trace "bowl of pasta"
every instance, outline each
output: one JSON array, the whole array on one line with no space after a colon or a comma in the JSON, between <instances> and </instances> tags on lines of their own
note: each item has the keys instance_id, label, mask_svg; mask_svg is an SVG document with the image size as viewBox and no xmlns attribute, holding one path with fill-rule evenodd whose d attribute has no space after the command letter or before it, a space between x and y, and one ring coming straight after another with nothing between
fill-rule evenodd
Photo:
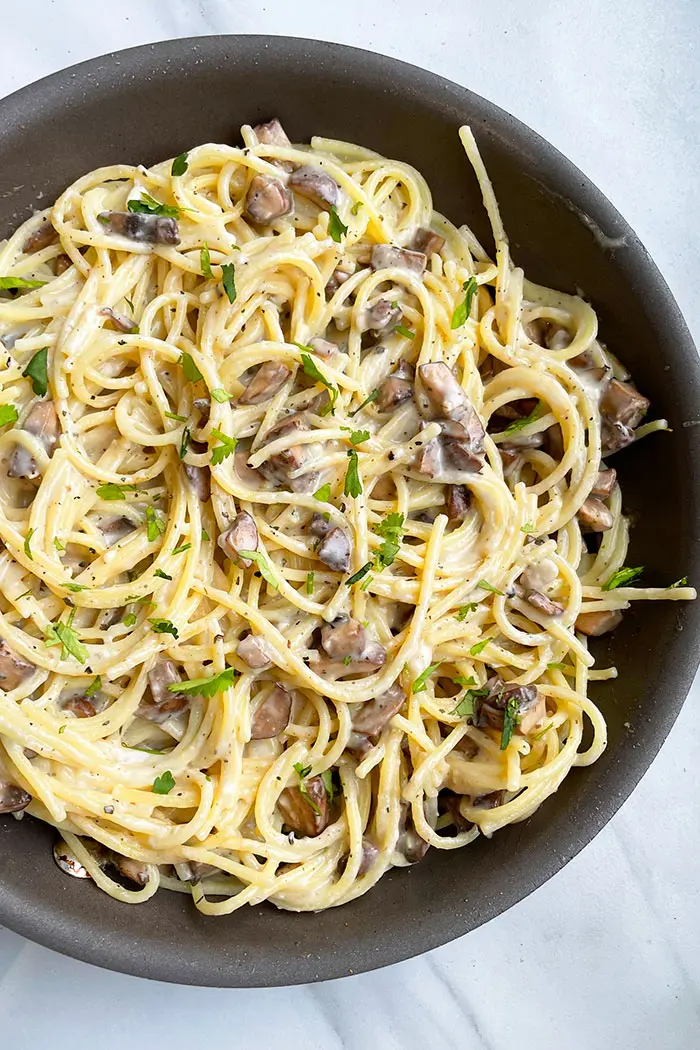
<instances>
[{"instance_id":1,"label":"bowl of pasta","mask_svg":"<svg viewBox=\"0 0 700 1050\"><path fill-rule=\"evenodd\" d=\"M61 952L118 970L183 983L236 986L289 984L356 973L418 954L478 926L540 886L600 831L648 767L680 709L698 662L697 443L698 363L688 331L665 283L632 230L596 188L537 134L482 98L415 67L340 45L285 38L213 37L162 43L96 59L30 86L0 103L0 158L7 191L0 200L0 856L0 922Z\"/></svg>"}]
</instances>

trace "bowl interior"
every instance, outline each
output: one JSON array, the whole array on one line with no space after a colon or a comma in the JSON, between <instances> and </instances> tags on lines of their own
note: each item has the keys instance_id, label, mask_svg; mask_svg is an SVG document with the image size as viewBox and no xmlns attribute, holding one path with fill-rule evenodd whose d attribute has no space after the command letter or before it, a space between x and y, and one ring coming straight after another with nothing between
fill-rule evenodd
<instances>
[{"instance_id":1,"label":"bowl interior","mask_svg":"<svg viewBox=\"0 0 700 1050\"><path fill-rule=\"evenodd\" d=\"M118 161L151 163L205 141L237 142L239 124L278 115L293 140L307 140L313 134L352 140L416 165L432 187L436 208L457 222L467 221L486 244L490 239L478 189L457 137L458 125L470 122L492 178L516 259L532 280L568 291L583 290L598 312L603 340L630 368L640 388L652 398L654 412L669 418L674 433L654 436L616 457L627 509L636 515L631 564L646 564L649 583L666 583L688 573L697 580L698 428L681 426L697 413L699 376L694 347L666 285L628 225L584 176L536 134L480 97L416 68L355 49L296 39L255 37L212 37L150 45L90 62L42 81L0 103L1 236L82 173ZM423 864L387 875L372 892L348 906L315 915L285 913L269 907L242 910L228 919L203 919L179 895L164 893L133 910L60 873L51 860L52 831L32 820L0 822L0 921L53 948L105 966L159 979L207 985L253 986L297 983L370 969L420 953L468 931L512 905L552 875L602 828L641 776L669 730L693 678L700 603L638 604L612 639L597 646L602 663L615 662L620 678L593 689L609 724L609 747L595 767L573 771L559 790L531 819L455 853L430 852Z\"/></svg>"}]
</instances>

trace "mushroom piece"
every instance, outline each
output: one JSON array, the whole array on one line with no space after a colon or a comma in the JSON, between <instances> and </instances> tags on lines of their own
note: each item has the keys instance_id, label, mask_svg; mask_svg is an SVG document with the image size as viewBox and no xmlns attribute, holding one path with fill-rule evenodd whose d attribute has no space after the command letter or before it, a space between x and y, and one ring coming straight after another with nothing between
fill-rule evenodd
<instances>
[{"instance_id":1,"label":"mushroom piece","mask_svg":"<svg viewBox=\"0 0 700 1050\"><path fill-rule=\"evenodd\" d=\"M353 708L352 723L354 731L365 735L374 743L383 730L402 707L406 699L406 692L395 682L390 688L376 698L357 705Z\"/></svg>"},{"instance_id":2,"label":"mushroom piece","mask_svg":"<svg viewBox=\"0 0 700 1050\"><path fill-rule=\"evenodd\" d=\"M599 471L591 491L592 495L602 498L606 498L611 495L617 481L617 474L615 468L607 468Z\"/></svg>"},{"instance_id":3,"label":"mushroom piece","mask_svg":"<svg viewBox=\"0 0 700 1050\"><path fill-rule=\"evenodd\" d=\"M582 532L603 532L613 527L613 515L609 508L597 497L589 495L580 508L577 515Z\"/></svg>"},{"instance_id":4,"label":"mushroom piece","mask_svg":"<svg viewBox=\"0 0 700 1050\"><path fill-rule=\"evenodd\" d=\"M309 531L314 535L318 537L323 537L331 530L331 525L324 515L319 513L314 513L309 524Z\"/></svg>"},{"instance_id":5,"label":"mushroom piece","mask_svg":"<svg viewBox=\"0 0 700 1050\"><path fill-rule=\"evenodd\" d=\"M273 690L257 708L251 720L251 740L275 738L288 726L290 720L293 696L289 691L279 684L275 684Z\"/></svg>"},{"instance_id":6,"label":"mushroom piece","mask_svg":"<svg viewBox=\"0 0 700 1050\"><path fill-rule=\"evenodd\" d=\"M102 315L107 317L114 325L116 329L124 333L130 333L138 330L138 324L134 319L123 314L118 313L109 307L102 307L99 312Z\"/></svg>"},{"instance_id":7,"label":"mushroom piece","mask_svg":"<svg viewBox=\"0 0 700 1050\"><path fill-rule=\"evenodd\" d=\"M22 429L38 439L45 450L48 457L52 457L57 447L60 433L58 417L53 400L36 401L22 424ZM12 454L8 468L8 476L16 478L36 479L40 473L36 462L29 451L23 446L17 446Z\"/></svg>"},{"instance_id":8,"label":"mushroom piece","mask_svg":"<svg viewBox=\"0 0 700 1050\"><path fill-rule=\"evenodd\" d=\"M460 471L472 473L481 471L484 464L484 442L485 432L477 413L468 403L464 408L460 422L448 421L441 424L441 435L440 440L444 454L443 458L447 466Z\"/></svg>"},{"instance_id":9,"label":"mushroom piece","mask_svg":"<svg viewBox=\"0 0 700 1050\"><path fill-rule=\"evenodd\" d=\"M62 704L62 710L66 711L79 718L93 717L97 712L94 702L84 694L74 694L66 699Z\"/></svg>"},{"instance_id":10,"label":"mushroom piece","mask_svg":"<svg viewBox=\"0 0 700 1050\"><path fill-rule=\"evenodd\" d=\"M124 607L117 607L103 610L99 616L98 625L101 630L106 630L121 622L124 612Z\"/></svg>"},{"instance_id":11,"label":"mushroom piece","mask_svg":"<svg viewBox=\"0 0 700 1050\"><path fill-rule=\"evenodd\" d=\"M264 122L254 126L253 130L259 143L265 145L279 146L285 148L290 148L292 144L278 118L274 118L267 122ZM293 171L295 166L294 162L273 158L268 158L272 164L286 171Z\"/></svg>"},{"instance_id":12,"label":"mushroom piece","mask_svg":"<svg viewBox=\"0 0 700 1050\"><path fill-rule=\"evenodd\" d=\"M67 845L64 840L60 839L53 845L53 856L56 864L64 873L73 877L84 879L90 879L91 875L81 862Z\"/></svg>"},{"instance_id":13,"label":"mushroom piece","mask_svg":"<svg viewBox=\"0 0 700 1050\"><path fill-rule=\"evenodd\" d=\"M423 252L400 248L389 244L377 244L372 247L370 264L373 271L381 269L394 268L402 269L419 276L424 273L427 263L427 257Z\"/></svg>"},{"instance_id":14,"label":"mushroom piece","mask_svg":"<svg viewBox=\"0 0 700 1050\"><path fill-rule=\"evenodd\" d=\"M412 377L408 376L405 369L398 369L382 382L379 388L379 395L374 402L379 412L385 412L390 410L410 399L413 395L413 386Z\"/></svg>"},{"instance_id":15,"label":"mushroom piece","mask_svg":"<svg viewBox=\"0 0 700 1050\"><path fill-rule=\"evenodd\" d=\"M525 596L527 601L535 608L547 615L558 617L563 613L564 609L563 605L551 599L546 595L536 590L529 590Z\"/></svg>"},{"instance_id":16,"label":"mushroom piece","mask_svg":"<svg viewBox=\"0 0 700 1050\"><path fill-rule=\"evenodd\" d=\"M61 253L55 258L55 272L58 277L72 266L72 260L67 254Z\"/></svg>"},{"instance_id":17,"label":"mushroom piece","mask_svg":"<svg viewBox=\"0 0 700 1050\"><path fill-rule=\"evenodd\" d=\"M301 469L306 461L308 452L304 445L297 445L290 443L287 448L272 456L262 466L263 472L267 468L286 475ZM305 417L300 412L286 417L267 433L266 440L269 443L281 437L298 432L305 432L309 430L309 426Z\"/></svg>"},{"instance_id":18,"label":"mushroom piece","mask_svg":"<svg viewBox=\"0 0 700 1050\"><path fill-rule=\"evenodd\" d=\"M470 830L474 827L473 822L464 817L461 811L461 806L462 796L448 789L440 792L439 797L440 802L444 804L445 808L450 815L457 832L462 832Z\"/></svg>"},{"instance_id":19,"label":"mushroom piece","mask_svg":"<svg viewBox=\"0 0 700 1050\"><path fill-rule=\"evenodd\" d=\"M519 729L523 732L527 732L546 716L546 703L534 685L508 684L496 674L486 683L490 690L487 696L475 696L473 723L482 728L488 726L495 729L503 729L505 708L515 700L516 704L515 715Z\"/></svg>"},{"instance_id":20,"label":"mushroom piece","mask_svg":"<svg viewBox=\"0 0 700 1050\"><path fill-rule=\"evenodd\" d=\"M249 466L248 461L250 450L243 447L239 444L234 453L234 468L240 480L250 488L257 489L264 485L264 479L261 472Z\"/></svg>"},{"instance_id":21,"label":"mushroom piece","mask_svg":"<svg viewBox=\"0 0 700 1050\"><path fill-rule=\"evenodd\" d=\"M425 417L435 419L448 419L462 422L463 414L469 403L463 389L445 362L433 362L419 366L418 373L420 386L417 390L417 407Z\"/></svg>"},{"instance_id":22,"label":"mushroom piece","mask_svg":"<svg viewBox=\"0 0 700 1050\"><path fill-rule=\"evenodd\" d=\"M134 883L140 887L144 887L147 883L149 879L148 865L144 862L133 859L114 852L109 855L109 863L127 880Z\"/></svg>"},{"instance_id":23,"label":"mushroom piece","mask_svg":"<svg viewBox=\"0 0 700 1050\"><path fill-rule=\"evenodd\" d=\"M327 533L319 547L317 553L320 560L334 571L347 572L350 564L351 548L351 540L345 531L339 527L335 527Z\"/></svg>"},{"instance_id":24,"label":"mushroom piece","mask_svg":"<svg viewBox=\"0 0 700 1050\"><path fill-rule=\"evenodd\" d=\"M380 853L380 849L366 837L362 838L362 851L360 863L357 874L362 875L366 874L371 869Z\"/></svg>"},{"instance_id":25,"label":"mushroom piece","mask_svg":"<svg viewBox=\"0 0 700 1050\"><path fill-rule=\"evenodd\" d=\"M41 250L58 241L58 235L55 229L49 220L46 220L41 224L27 237L22 250L27 253Z\"/></svg>"},{"instance_id":26,"label":"mushroom piece","mask_svg":"<svg viewBox=\"0 0 700 1050\"><path fill-rule=\"evenodd\" d=\"M115 516L104 517L99 524L100 531L103 533L104 541L107 547L111 547L118 543L128 535L134 531L136 527L130 519L124 516Z\"/></svg>"},{"instance_id":27,"label":"mushroom piece","mask_svg":"<svg viewBox=\"0 0 700 1050\"><path fill-rule=\"evenodd\" d=\"M182 679L174 662L167 658L158 661L147 673L150 690L150 697L144 697L137 710L138 716L156 723L162 723L172 716L184 710L189 705L189 698L182 694L171 691L168 687L180 683Z\"/></svg>"},{"instance_id":28,"label":"mushroom piece","mask_svg":"<svg viewBox=\"0 0 700 1050\"><path fill-rule=\"evenodd\" d=\"M22 788L9 781L0 779L0 814L7 814L19 812L25 810L32 800L32 796Z\"/></svg>"},{"instance_id":29,"label":"mushroom piece","mask_svg":"<svg viewBox=\"0 0 700 1050\"><path fill-rule=\"evenodd\" d=\"M342 284L344 284L355 271L356 267L356 263L353 258L349 257L344 259L341 259L325 286L325 291L327 296L332 296Z\"/></svg>"},{"instance_id":30,"label":"mushroom piece","mask_svg":"<svg viewBox=\"0 0 700 1050\"><path fill-rule=\"evenodd\" d=\"M291 373L289 368L283 363L279 361L269 361L260 365L254 376L238 399L239 404L244 405L250 404L255 405L270 399L280 390Z\"/></svg>"},{"instance_id":31,"label":"mushroom piece","mask_svg":"<svg viewBox=\"0 0 700 1050\"><path fill-rule=\"evenodd\" d=\"M12 650L4 639L0 639L0 689L9 692L16 688L24 681L33 675L36 669L34 665L17 654Z\"/></svg>"},{"instance_id":32,"label":"mushroom piece","mask_svg":"<svg viewBox=\"0 0 700 1050\"><path fill-rule=\"evenodd\" d=\"M252 179L247 192L245 206L245 213L253 222L262 225L266 225L286 215L290 214L293 209L293 199L291 194L282 182L276 178L264 175L257 175Z\"/></svg>"},{"instance_id":33,"label":"mushroom piece","mask_svg":"<svg viewBox=\"0 0 700 1050\"><path fill-rule=\"evenodd\" d=\"M367 631L359 621L353 618L339 620L331 624L325 624L321 631L321 643L326 653L333 659L342 660L348 657L352 659L361 659L367 647L368 641Z\"/></svg>"},{"instance_id":34,"label":"mushroom piece","mask_svg":"<svg viewBox=\"0 0 700 1050\"><path fill-rule=\"evenodd\" d=\"M176 245L180 243L178 222L173 217L155 215L137 212L126 212L106 211L98 214L98 219L110 232L140 243L159 245Z\"/></svg>"},{"instance_id":35,"label":"mushroom piece","mask_svg":"<svg viewBox=\"0 0 700 1050\"><path fill-rule=\"evenodd\" d=\"M360 331L373 331L377 334L398 323L402 315L400 307L392 305L391 300L384 298L379 298L372 305L365 308L358 319Z\"/></svg>"},{"instance_id":36,"label":"mushroom piece","mask_svg":"<svg viewBox=\"0 0 700 1050\"><path fill-rule=\"evenodd\" d=\"M316 837L329 825L330 818L327 793L321 777L315 776L304 779L304 795L298 787L287 788L282 791L278 799L278 808L285 824L291 828L299 837Z\"/></svg>"},{"instance_id":37,"label":"mushroom piece","mask_svg":"<svg viewBox=\"0 0 700 1050\"><path fill-rule=\"evenodd\" d=\"M448 519L452 521L462 521L466 519L470 508L471 498L470 490L465 485L447 485L446 506Z\"/></svg>"},{"instance_id":38,"label":"mushroom piece","mask_svg":"<svg viewBox=\"0 0 700 1050\"><path fill-rule=\"evenodd\" d=\"M321 337L314 337L309 340L309 345L318 356L327 357L339 352L340 349L336 343Z\"/></svg>"},{"instance_id":39,"label":"mushroom piece","mask_svg":"<svg viewBox=\"0 0 700 1050\"><path fill-rule=\"evenodd\" d=\"M497 808L503 804L505 799L505 791L503 789L473 797L472 804L473 808L489 810Z\"/></svg>"},{"instance_id":40,"label":"mushroom piece","mask_svg":"<svg viewBox=\"0 0 700 1050\"><path fill-rule=\"evenodd\" d=\"M295 190L298 194L311 200L320 207L328 207L337 206L340 201L340 189L336 181L329 175L319 168L308 165L304 165L296 170L289 178L288 185Z\"/></svg>"},{"instance_id":41,"label":"mushroom piece","mask_svg":"<svg viewBox=\"0 0 700 1050\"><path fill-rule=\"evenodd\" d=\"M631 443L634 439L634 429L648 410L650 403L632 384L611 378L601 398L600 405L602 423L601 432L603 449L607 455L618 451Z\"/></svg>"},{"instance_id":42,"label":"mushroom piece","mask_svg":"<svg viewBox=\"0 0 700 1050\"><path fill-rule=\"evenodd\" d=\"M444 246L445 242L445 238L431 229L423 227L419 227L410 243L410 248L415 252L423 253L427 257L440 252Z\"/></svg>"},{"instance_id":43,"label":"mushroom piece","mask_svg":"<svg viewBox=\"0 0 700 1050\"><path fill-rule=\"evenodd\" d=\"M193 406L200 416L200 426L204 426L209 421L211 410L211 402L209 398L198 398L193 401Z\"/></svg>"},{"instance_id":44,"label":"mushroom piece","mask_svg":"<svg viewBox=\"0 0 700 1050\"><path fill-rule=\"evenodd\" d=\"M185 463L184 465L184 471L190 485L200 502L205 503L210 499L211 491L211 476L208 468Z\"/></svg>"},{"instance_id":45,"label":"mushroom piece","mask_svg":"<svg viewBox=\"0 0 700 1050\"><path fill-rule=\"evenodd\" d=\"M520 577L521 584L527 589L537 591L543 591L555 581L558 577L558 569L556 563L552 560L548 558L543 558L540 561L529 566L523 571Z\"/></svg>"},{"instance_id":46,"label":"mushroom piece","mask_svg":"<svg viewBox=\"0 0 700 1050\"><path fill-rule=\"evenodd\" d=\"M241 551L253 552L257 550L259 539L257 527L254 518L248 513L244 511L237 515L231 527L219 537L218 545L231 560L238 561L243 567L248 568L253 560L239 556Z\"/></svg>"},{"instance_id":47,"label":"mushroom piece","mask_svg":"<svg viewBox=\"0 0 700 1050\"><path fill-rule=\"evenodd\" d=\"M587 636L596 637L609 633L618 627L623 619L621 610L602 610L588 613L580 613L575 623L576 629Z\"/></svg>"},{"instance_id":48,"label":"mushroom piece","mask_svg":"<svg viewBox=\"0 0 700 1050\"><path fill-rule=\"evenodd\" d=\"M406 804L402 805L403 814L401 822L402 827L396 845L396 851L401 854L408 864L416 863L424 858L429 848L429 844L417 833L411 814L410 807Z\"/></svg>"},{"instance_id":49,"label":"mushroom piece","mask_svg":"<svg viewBox=\"0 0 700 1050\"><path fill-rule=\"evenodd\" d=\"M268 642L262 637L250 634L238 642L237 649L238 656L251 668L258 670L267 668L271 665L274 655L274 651Z\"/></svg>"}]
</instances>

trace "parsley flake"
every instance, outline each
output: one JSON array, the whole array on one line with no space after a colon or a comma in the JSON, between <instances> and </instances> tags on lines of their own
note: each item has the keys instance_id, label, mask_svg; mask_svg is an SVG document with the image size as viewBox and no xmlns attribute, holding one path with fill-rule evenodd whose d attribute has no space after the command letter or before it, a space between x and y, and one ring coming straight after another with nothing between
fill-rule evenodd
<instances>
[{"instance_id":1,"label":"parsley flake","mask_svg":"<svg viewBox=\"0 0 700 1050\"><path fill-rule=\"evenodd\" d=\"M544 407L542 402L538 401L537 405L528 416L515 420L508 425L504 432L507 435L521 430L537 420L543 415Z\"/></svg>"},{"instance_id":2,"label":"parsley flake","mask_svg":"<svg viewBox=\"0 0 700 1050\"><path fill-rule=\"evenodd\" d=\"M643 566L633 568L627 567L623 567L615 572L602 586L602 590L607 591L613 590L630 583L635 580L645 571Z\"/></svg>"},{"instance_id":3,"label":"parsley flake","mask_svg":"<svg viewBox=\"0 0 700 1050\"><path fill-rule=\"evenodd\" d=\"M477 585L481 589L487 591L496 595L503 596L504 592L498 589L485 580L480 580Z\"/></svg>"},{"instance_id":4,"label":"parsley flake","mask_svg":"<svg viewBox=\"0 0 700 1050\"><path fill-rule=\"evenodd\" d=\"M278 581L273 572L268 561L262 553L258 551L239 550L239 554L241 558L255 562L259 571L261 576L276 590L278 586Z\"/></svg>"},{"instance_id":5,"label":"parsley flake","mask_svg":"<svg viewBox=\"0 0 700 1050\"><path fill-rule=\"evenodd\" d=\"M35 530L34 528L30 528L28 531L24 541L24 552L26 556L29 560L33 560L33 556L30 547L30 543Z\"/></svg>"},{"instance_id":6,"label":"parsley flake","mask_svg":"<svg viewBox=\"0 0 700 1050\"><path fill-rule=\"evenodd\" d=\"M102 684L102 680L100 674L93 679L91 684L86 688L85 693L86 696L89 697L96 695L101 688Z\"/></svg>"},{"instance_id":7,"label":"parsley flake","mask_svg":"<svg viewBox=\"0 0 700 1050\"><path fill-rule=\"evenodd\" d=\"M406 338L410 339L414 338L416 333L405 326L401 324L394 326L393 331L401 335Z\"/></svg>"},{"instance_id":8,"label":"parsley flake","mask_svg":"<svg viewBox=\"0 0 700 1050\"><path fill-rule=\"evenodd\" d=\"M313 493L314 497L317 501L328 502L331 496L331 487L330 483L326 483Z\"/></svg>"},{"instance_id":9,"label":"parsley flake","mask_svg":"<svg viewBox=\"0 0 700 1050\"><path fill-rule=\"evenodd\" d=\"M329 229L331 237L336 243L340 243L343 235L347 234L349 228L342 222L335 206L331 204L330 208Z\"/></svg>"},{"instance_id":10,"label":"parsley flake","mask_svg":"<svg viewBox=\"0 0 700 1050\"><path fill-rule=\"evenodd\" d=\"M158 567L154 572L154 576L168 581L172 581L173 577L163 571Z\"/></svg>"},{"instance_id":11,"label":"parsley flake","mask_svg":"<svg viewBox=\"0 0 700 1050\"><path fill-rule=\"evenodd\" d=\"M427 686L427 682L430 677L439 667L442 661L438 661L437 663L428 666L424 670L414 681L412 687L412 693L415 694L426 690Z\"/></svg>"},{"instance_id":12,"label":"parsley flake","mask_svg":"<svg viewBox=\"0 0 700 1050\"><path fill-rule=\"evenodd\" d=\"M200 268L203 276L210 279L214 277L211 267L211 256L206 241L200 251Z\"/></svg>"},{"instance_id":13,"label":"parsley flake","mask_svg":"<svg viewBox=\"0 0 700 1050\"><path fill-rule=\"evenodd\" d=\"M302 367L304 374L325 386L329 390L330 401L329 410L330 414L334 414L335 406L338 396L338 390L322 373L311 356L305 352L301 354ZM293 344L300 347L302 344ZM325 411L321 414L327 414Z\"/></svg>"},{"instance_id":14,"label":"parsley flake","mask_svg":"<svg viewBox=\"0 0 700 1050\"><path fill-rule=\"evenodd\" d=\"M234 263L222 264L221 268L222 272L222 282L224 290L229 301L232 305L237 297L237 293L235 283L235 278Z\"/></svg>"},{"instance_id":15,"label":"parsley flake","mask_svg":"<svg viewBox=\"0 0 700 1050\"><path fill-rule=\"evenodd\" d=\"M469 651L471 656L477 656L481 654L485 648L492 640L491 638L486 638L477 643L471 647Z\"/></svg>"},{"instance_id":16,"label":"parsley flake","mask_svg":"<svg viewBox=\"0 0 700 1050\"><path fill-rule=\"evenodd\" d=\"M478 290L478 284L475 277L471 276L467 281L463 283L464 299L454 310L451 321L451 327L453 330L463 326L471 312L472 302L474 297Z\"/></svg>"},{"instance_id":17,"label":"parsley flake","mask_svg":"<svg viewBox=\"0 0 700 1050\"><path fill-rule=\"evenodd\" d=\"M369 404L375 401L379 396L380 391L376 387L358 407L349 413L349 416L352 417L359 413L364 408Z\"/></svg>"},{"instance_id":18,"label":"parsley flake","mask_svg":"<svg viewBox=\"0 0 700 1050\"><path fill-rule=\"evenodd\" d=\"M195 383L203 379L202 374L198 368L191 354L187 352L182 352L179 361L186 379L191 382Z\"/></svg>"},{"instance_id":19,"label":"parsley flake","mask_svg":"<svg viewBox=\"0 0 700 1050\"><path fill-rule=\"evenodd\" d=\"M360 444L368 440L371 436L369 430L359 430L351 432L349 439L352 445L356 445Z\"/></svg>"},{"instance_id":20,"label":"parsley flake","mask_svg":"<svg viewBox=\"0 0 700 1050\"><path fill-rule=\"evenodd\" d=\"M171 176L182 176L188 169L188 154L186 150L180 154L173 160L171 168Z\"/></svg>"},{"instance_id":21,"label":"parsley flake","mask_svg":"<svg viewBox=\"0 0 700 1050\"><path fill-rule=\"evenodd\" d=\"M464 621L468 615L478 607L478 603L472 602L460 607L456 615L457 621Z\"/></svg>"},{"instance_id":22,"label":"parsley flake","mask_svg":"<svg viewBox=\"0 0 700 1050\"><path fill-rule=\"evenodd\" d=\"M179 451L179 456L180 460L184 459L187 453L191 435L191 431L189 427L185 426L183 430Z\"/></svg>"},{"instance_id":23,"label":"parsley flake","mask_svg":"<svg viewBox=\"0 0 700 1050\"><path fill-rule=\"evenodd\" d=\"M129 200L127 203L128 210L133 213L141 213L179 218L180 214L179 208L159 202L143 190L140 200Z\"/></svg>"},{"instance_id":24,"label":"parsley flake","mask_svg":"<svg viewBox=\"0 0 700 1050\"><path fill-rule=\"evenodd\" d=\"M88 650L80 641L76 632L72 627L72 621L75 609L67 622L58 621L53 623L49 623L45 631L45 643L46 647L61 645L61 659L66 659L68 654L73 656L78 661L84 663L88 657Z\"/></svg>"},{"instance_id":25,"label":"parsley flake","mask_svg":"<svg viewBox=\"0 0 700 1050\"><path fill-rule=\"evenodd\" d=\"M372 568L373 562L367 562L353 575L345 581L346 586L350 586L362 580Z\"/></svg>"},{"instance_id":26,"label":"parsley flake","mask_svg":"<svg viewBox=\"0 0 700 1050\"><path fill-rule=\"evenodd\" d=\"M211 391L211 395L217 402L222 403L228 402L232 399L232 395L227 392L222 388L216 388Z\"/></svg>"},{"instance_id":27,"label":"parsley flake","mask_svg":"<svg viewBox=\"0 0 700 1050\"><path fill-rule=\"evenodd\" d=\"M175 780L170 771L166 771L160 776L155 779L152 789L153 793L164 795L169 794L175 786Z\"/></svg>"},{"instance_id":28,"label":"parsley flake","mask_svg":"<svg viewBox=\"0 0 700 1050\"><path fill-rule=\"evenodd\" d=\"M38 351L31 359L22 373L23 376L30 379L34 393L38 396L43 396L47 393L48 387L47 361L48 355L48 348L46 347Z\"/></svg>"},{"instance_id":29,"label":"parsley flake","mask_svg":"<svg viewBox=\"0 0 700 1050\"><path fill-rule=\"evenodd\" d=\"M166 525L160 515L155 511L153 507L147 506L146 511L147 537L150 543L157 540L159 536L164 534L166 530Z\"/></svg>"},{"instance_id":30,"label":"parsley flake","mask_svg":"<svg viewBox=\"0 0 700 1050\"><path fill-rule=\"evenodd\" d=\"M308 596L312 596L314 591L314 579L315 575L314 572L308 572L306 576L306 593Z\"/></svg>"},{"instance_id":31,"label":"parsley flake","mask_svg":"<svg viewBox=\"0 0 700 1050\"><path fill-rule=\"evenodd\" d=\"M211 697L227 690L231 687L237 673L234 668L226 668L214 676L188 680L184 682L177 682L167 686L170 692L191 696Z\"/></svg>"},{"instance_id":32,"label":"parsley flake","mask_svg":"<svg viewBox=\"0 0 700 1050\"><path fill-rule=\"evenodd\" d=\"M501 737L500 750L505 750L510 742L516 725L519 720L519 700L516 693L508 699L504 712L504 722Z\"/></svg>"},{"instance_id":33,"label":"parsley flake","mask_svg":"<svg viewBox=\"0 0 700 1050\"><path fill-rule=\"evenodd\" d=\"M18 418L18 412L16 407L11 404L0 405L0 426L4 426L10 423L16 422Z\"/></svg>"},{"instance_id":34,"label":"parsley flake","mask_svg":"<svg viewBox=\"0 0 700 1050\"><path fill-rule=\"evenodd\" d=\"M212 465L220 465L224 460L234 452L237 444L237 439L229 437L218 429L212 428L212 435L220 440L220 444L212 448Z\"/></svg>"},{"instance_id":35,"label":"parsley flake","mask_svg":"<svg viewBox=\"0 0 700 1050\"><path fill-rule=\"evenodd\" d=\"M344 484L344 495L348 496L357 497L361 494L363 490L359 474L358 463L359 465L358 454L353 450L348 450L347 455L350 462L348 466Z\"/></svg>"},{"instance_id":36,"label":"parsley flake","mask_svg":"<svg viewBox=\"0 0 700 1050\"><path fill-rule=\"evenodd\" d=\"M167 633L172 635L176 640L179 636L178 630L169 619L149 618L149 622L152 626L153 631L158 634L163 634Z\"/></svg>"},{"instance_id":37,"label":"parsley flake","mask_svg":"<svg viewBox=\"0 0 700 1050\"><path fill-rule=\"evenodd\" d=\"M49 282L46 281L20 278L20 277L5 276L0 278L0 290L31 289L43 286Z\"/></svg>"},{"instance_id":38,"label":"parsley flake","mask_svg":"<svg viewBox=\"0 0 700 1050\"><path fill-rule=\"evenodd\" d=\"M320 816L321 812L318 806L309 794L305 781L311 770L311 766L304 766L300 763L294 763L294 768L299 778L299 791L316 814Z\"/></svg>"},{"instance_id":39,"label":"parsley flake","mask_svg":"<svg viewBox=\"0 0 700 1050\"><path fill-rule=\"evenodd\" d=\"M114 483L106 483L99 486L96 491L97 498L107 501L117 501L126 500L126 491L136 491L138 487L131 485L122 485Z\"/></svg>"},{"instance_id":40,"label":"parsley flake","mask_svg":"<svg viewBox=\"0 0 700 1050\"><path fill-rule=\"evenodd\" d=\"M378 567L387 567L392 564L400 547L403 533L404 514L396 512L391 512L377 525L376 532L383 538L384 542L380 548L377 557Z\"/></svg>"}]
</instances>

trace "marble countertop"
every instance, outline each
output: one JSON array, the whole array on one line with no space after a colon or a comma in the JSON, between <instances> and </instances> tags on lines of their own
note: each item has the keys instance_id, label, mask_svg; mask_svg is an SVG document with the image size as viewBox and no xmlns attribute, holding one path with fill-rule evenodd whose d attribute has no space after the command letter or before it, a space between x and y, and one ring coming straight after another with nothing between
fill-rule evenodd
<instances>
[{"instance_id":1,"label":"marble countertop","mask_svg":"<svg viewBox=\"0 0 700 1050\"><path fill-rule=\"evenodd\" d=\"M171 1050L200 1050L223 1036L235 1045L333 1050L341 1048L504 1050L511 1047L566 1050L689 1050L698 1046L700 1017L700 913L698 892L700 739L695 729L700 689L698 681L662 752L631 798L591 845L551 881L512 910L472 934L423 957L376 973L295 989L232 991L169 986L109 973L56 955L0 928L0 1045L17 1050L41 1050L57 1041L71 1050L120 1050L154 1045ZM111 50L178 36L215 33L273 33L325 38L380 51L421 65L461 83L496 102L542 133L589 175L630 221L663 271L700 344L699 228L700 108L700 6L696 0L588 0L500 0L500 4L469 4L462 0L354 0L353 6L310 0L292 6L280 0L124 0L117 5L73 0L25 0L4 18L0 97L59 68Z\"/></svg>"}]
</instances>

